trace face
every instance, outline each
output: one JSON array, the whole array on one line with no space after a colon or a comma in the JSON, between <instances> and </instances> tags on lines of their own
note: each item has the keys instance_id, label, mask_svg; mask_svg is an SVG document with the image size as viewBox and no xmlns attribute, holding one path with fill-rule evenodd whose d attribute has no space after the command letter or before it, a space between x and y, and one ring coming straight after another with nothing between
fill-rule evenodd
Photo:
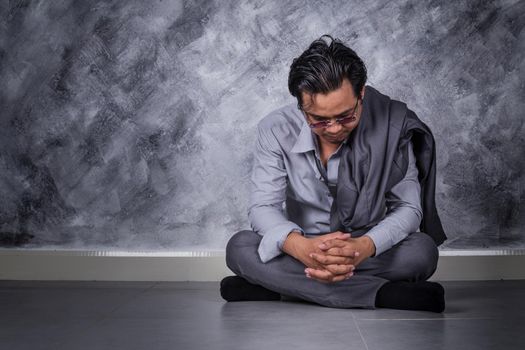
<instances>
[{"instance_id":1,"label":"face","mask_svg":"<svg viewBox=\"0 0 525 350\"><path fill-rule=\"evenodd\" d=\"M307 120L309 124L327 120L333 121L327 128L313 128L312 130L318 137L321 144L328 144L337 145L344 141L357 126L360 120L362 109L362 99L364 96L364 87L361 93L361 98L358 100L349 81L344 79L342 85L337 89L326 94L321 93L312 95L302 93L303 104L302 108ZM348 123L342 124L335 122L336 118L352 117L354 114L355 120L350 119Z\"/></svg>"}]
</instances>

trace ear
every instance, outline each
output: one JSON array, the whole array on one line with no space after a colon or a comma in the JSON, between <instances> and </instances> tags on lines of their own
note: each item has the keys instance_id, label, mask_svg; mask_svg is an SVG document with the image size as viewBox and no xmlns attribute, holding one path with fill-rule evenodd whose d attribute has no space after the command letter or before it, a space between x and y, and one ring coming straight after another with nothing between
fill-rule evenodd
<instances>
[{"instance_id":1,"label":"ear","mask_svg":"<svg viewBox=\"0 0 525 350\"><path fill-rule=\"evenodd\" d=\"M365 87L364 85L360 93L360 99L363 100L365 93Z\"/></svg>"}]
</instances>

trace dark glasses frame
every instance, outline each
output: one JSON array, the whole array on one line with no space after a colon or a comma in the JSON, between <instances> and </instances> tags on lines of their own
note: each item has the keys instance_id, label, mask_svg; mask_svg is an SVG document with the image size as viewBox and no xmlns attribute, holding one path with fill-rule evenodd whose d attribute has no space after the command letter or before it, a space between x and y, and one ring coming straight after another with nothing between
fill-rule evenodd
<instances>
[{"instance_id":1,"label":"dark glasses frame","mask_svg":"<svg viewBox=\"0 0 525 350\"><path fill-rule=\"evenodd\" d=\"M309 115L301 108L300 108L302 112L305 116L308 124L310 128L314 129L327 128L333 125L333 123L337 123L343 125L351 122L357 119L356 113L357 115L357 109L360 98L358 98L355 105L353 109L353 113L347 116L338 118L331 118L324 121L312 122L309 119Z\"/></svg>"}]
</instances>

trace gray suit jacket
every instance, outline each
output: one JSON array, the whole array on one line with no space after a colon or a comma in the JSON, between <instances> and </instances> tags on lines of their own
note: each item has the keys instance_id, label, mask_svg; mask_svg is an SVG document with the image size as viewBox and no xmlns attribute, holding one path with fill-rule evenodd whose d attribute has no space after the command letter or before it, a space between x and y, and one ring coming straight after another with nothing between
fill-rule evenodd
<instances>
[{"instance_id":1,"label":"gray suit jacket","mask_svg":"<svg viewBox=\"0 0 525 350\"><path fill-rule=\"evenodd\" d=\"M339 168L336 196L331 209L331 231L340 230L346 232L359 231L371 222L378 222L386 211L385 194L406 175L408 164L408 143L412 142L418 170L418 177L421 187L421 200L423 216L419 231L429 234L439 246L447 239L440 220L435 203L436 162L435 155L435 140L429 128L402 102L393 100L367 85L364 99L367 101L357 128L353 130L343 150Z\"/></svg>"}]
</instances>

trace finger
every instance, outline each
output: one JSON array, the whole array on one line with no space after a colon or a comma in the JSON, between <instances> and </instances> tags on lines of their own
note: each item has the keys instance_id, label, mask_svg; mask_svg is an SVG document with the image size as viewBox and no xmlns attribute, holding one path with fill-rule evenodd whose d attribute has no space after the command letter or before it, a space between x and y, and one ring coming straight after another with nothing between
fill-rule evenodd
<instances>
[{"instance_id":1,"label":"finger","mask_svg":"<svg viewBox=\"0 0 525 350\"><path fill-rule=\"evenodd\" d=\"M351 237L351 234L349 233L344 233L340 231L339 231L329 234L323 236L322 239L323 242L326 241L334 239L347 239Z\"/></svg>"},{"instance_id":2,"label":"finger","mask_svg":"<svg viewBox=\"0 0 525 350\"><path fill-rule=\"evenodd\" d=\"M308 277L324 281L330 281L334 276L333 274L326 270L322 269L316 269L308 268L304 270L307 276Z\"/></svg>"},{"instance_id":3,"label":"finger","mask_svg":"<svg viewBox=\"0 0 525 350\"><path fill-rule=\"evenodd\" d=\"M355 269L353 265L345 265L331 264L325 266L325 269L332 273L334 275L344 275L351 272Z\"/></svg>"},{"instance_id":4,"label":"finger","mask_svg":"<svg viewBox=\"0 0 525 350\"><path fill-rule=\"evenodd\" d=\"M311 253L309 256L314 260L322 265L335 264L352 264L353 262L353 258L346 257L342 256L338 256L323 254Z\"/></svg>"},{"instance_id":5,"label":"finger","mask_svg":"<svg viewBox=\"0 0 525 350\"><path fill-rule=\"evenodd\" d=\"M345 232L339 232L339 235L338 235L332 238L337 239L347 239L351 237L351 233Z\"/></svg>"},{"instance_id":6,"label":"finger","mask_svg":"<svg viewBox=\"0 0 525 350\"><path fill-rule=\"evenodd\" d=\"M323 253L328 254L326 255L339 256L348 257L354 259L361 255L360 254L359 252L349 247L342 247L344 248L334 247L336 248L331 248L323 251Z\"/></svg>"},{"instance_id":7,"label":"finger","mask_svg":"<svg viewBox=\"0 0 525 350\"><path fill-rule=\"evenodd\" d=\"M345 236L336 237L335 239L346 241L349 241L350 237L351 239L351 234L349 233L347 234L345 234Z\"/></svg>"},{"instance_id":8,"label":"finger","mask_svg":"<svg viewBox=\"0 0 525 350\"><path fill-rule=\"evenodd\" d=\"M330 281L321 279L307 275L307 277L313 280L323 283L328 284L326 283L330 283Z\"/></svg>"},{"instance_id":9,"label":"finger","mask_svg":"<svg viewBox=\"0 0 525 350\"><path fill-rule=\"evenodd\" d=\"M333 239L325 241L317 246L323 250L329 249L333 247L342 247L346 246L347 243L345 241L337 239Z\"/></svg>"},{"instance_id":10,"label":"finger","mask_svg":"<svg viewBox=\"0 0 525 350\"><path fill-rule=\"evenodd\" d=\"M354 274L351 272L349 273L344 275L340 275L336 276L332 279L332 282L337 282L345 280L350 278Z\"/></svg>"},{"instance_id":11,"label":"finger","mask_svg":"<svg viewBox=\"0 0 525 350\"><path fill-rule=\"evenodd\" d=\"M311 279L324 283L330 283L339 282L348 279L354 275L354 274L355 273L351 272L347 274L333 276L328 278L324 276L322 277L318 277L315 273L313 274L307 274L306 276Z\"/></svg>"},{"instance_id":12,"label":"finger","mask_svg":"<svg viewBox=\"0 0 525 350\"><path fill-rule=\"evenodd\" d=\"M309 256L316 261L324 265L333 264L338 264L349 265L353 263L354 262L354 258L352 257L340 256L311 253Z\"/></svg>"},{"instance_id":13,"label":"finger","mask_svg":"<svg viewBox=\"0 0 525 350\"><path fill-rule=\"evenodd\" d=\"M351 237L352 236L350 232L340 232L339 230L340 234L340 235L335 237L335 239L347 239Z\"/></svg>"}]
</instances>

